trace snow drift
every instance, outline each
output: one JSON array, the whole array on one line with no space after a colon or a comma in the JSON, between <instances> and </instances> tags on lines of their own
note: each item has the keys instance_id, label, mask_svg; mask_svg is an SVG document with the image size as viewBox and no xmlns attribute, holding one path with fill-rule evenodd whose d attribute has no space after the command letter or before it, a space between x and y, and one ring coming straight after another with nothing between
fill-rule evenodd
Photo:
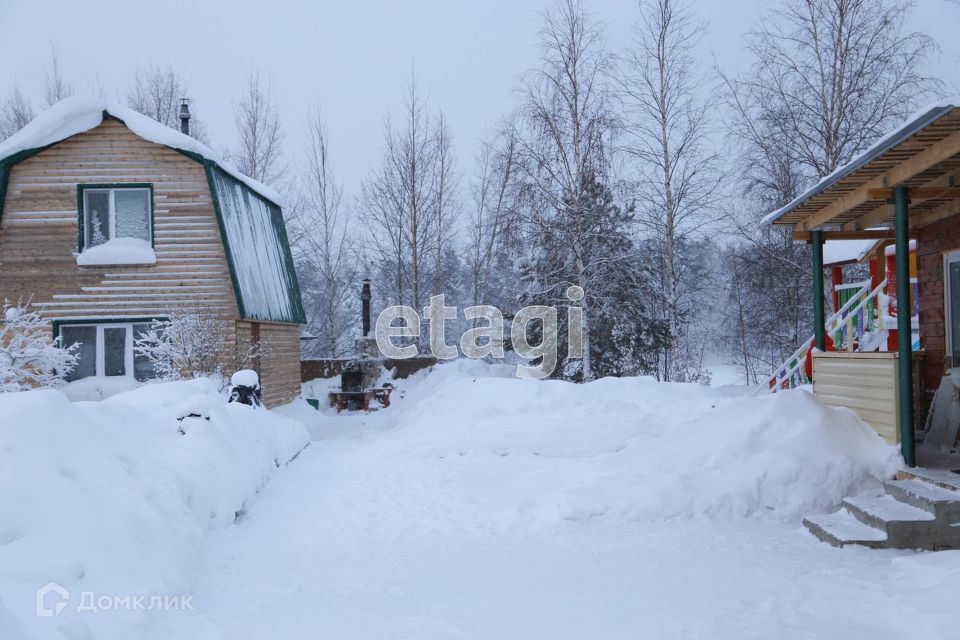
<instances>
[{"instance_id":1,"label":"snow drift","mask_svg":"<svg viewBox=\"0 0 960 640\"><path fill-rule=\"evenodd\" d=\"M309 442L303 425L266 410L226 402L210 380L194 380L145 386L99 402L71 402L59 391L33 391L0 395L0 545L0 635L4 637L104 637L97 632L113 628L122 617L121 627L137 628L152 611L114 611L91 616L75 613L77 595L84 590L107 596L189 594L199 549L206 532L231 524L269 478ZM37 588L54 581L71 591L71 603L56 620L36 618L34 598ZM176 420L186 407L205 416Z\"/></svg>"},{"instance_id":2,"label":"snow drift","mask_svg":"<svg viewBox=\"0 0 960 640\"><path fill-rule=\"evenodd\" d=\"M602 379L582 386L563 382L533 382L515 379L503 368L493 377L489 368L476 362L441 365L408 393L406 401L397 404L396 426L382 437L363 443L379 452L373 464L385 483L415 482L444 487L455 511L471 511L486 527L499 518L502 527L535 528L601 520L607 523L668 518L770 518L797 521L804 515L830 509L844 497L893 475L899 454L850 411L826 407L804 390L753 398L742 388L711 389L689 384L661 383L649 378Z\"/></svg>"}]
</instances>

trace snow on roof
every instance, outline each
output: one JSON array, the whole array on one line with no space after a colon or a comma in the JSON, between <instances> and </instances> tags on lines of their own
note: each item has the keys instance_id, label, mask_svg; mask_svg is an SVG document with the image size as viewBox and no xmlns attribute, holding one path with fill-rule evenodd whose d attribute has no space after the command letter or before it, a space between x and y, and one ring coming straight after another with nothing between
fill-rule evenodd
<instances>
[{"instance_id":1,"label":"snow on roof","mask_svg":"<svg viewBox=\"0 0 960 640\"><path fill-rule=\"evenodd\" d=\"M771 224L796 207L859 169L866 164L902 142L953 109L960 108L960 95L927 105L913 114L899 127L887 133L863 153L824 177L817 183L785 206L770 213L761 220L761 224Z\"/></svg>"},{"instance_id":2,"label":"snow on roof","mask_svg":"<svg viewBox=\"0 0 960 640\"><path fill-rule=\"evenodd\" d=\"M826 266L860 262L876 245L878 240L872 239L867 240L828 240L823 243L823 264Z\"/></svg>"},{"instance_id":3,"label":"snow on roof","mask_svg":"<svg viewBox=\"0 0 960 640\"><path fill-rule=\"evenodd\" d=\"M0 162L20 152L47 146L92 129L102 122L105 113L122 121L133 133L142 138L171 148L196 154L217 164L225 171L264 197L282 207L282 198L275 190L239 172L219 154L201 142L129 108L100 98L84 97L69 97L55 104L41 113L22 129L0 143Z\"/></svg>"}]
</instances>

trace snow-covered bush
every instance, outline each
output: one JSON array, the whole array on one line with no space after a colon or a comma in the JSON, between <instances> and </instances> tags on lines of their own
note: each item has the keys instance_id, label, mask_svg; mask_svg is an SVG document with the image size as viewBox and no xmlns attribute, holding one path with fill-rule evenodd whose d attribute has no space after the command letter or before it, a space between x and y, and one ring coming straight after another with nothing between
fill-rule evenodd
<instances>
[{"instance_id":1,"label":"snow-covered bush","mask_svg":"<svg viewBox=\"0 0 960 640\"><path fill-rule=\"evenodd\" d=\"M0 318L0 392L18 391L39 387L55 387L62 383L64 378L77 364L76 345L61 348L59 340L52 337L50 326L27 301L12 305L4 301L2 318Z\"/></svg>"},{"instance_id":2,"label":"snow-covered bush","mask_svg":"<svg viewBox=\"0 0 960 640\"><path fill-rule=\"evenodd\" d=\"M155 320L134 344L135 353L144 357L151 363L158 378L167 381L205 377L220 381L221 389L227 385L227 369L234 371L247 368L268 351L260 342L240 346L234 341L229 321L206 309L172 310L166 320Z\"/></svg>"}]
</instances>

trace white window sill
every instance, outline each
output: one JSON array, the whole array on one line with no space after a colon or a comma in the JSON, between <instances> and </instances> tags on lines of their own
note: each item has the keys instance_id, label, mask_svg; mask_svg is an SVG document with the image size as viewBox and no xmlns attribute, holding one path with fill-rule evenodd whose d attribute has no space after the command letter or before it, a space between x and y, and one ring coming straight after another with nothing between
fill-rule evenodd
<instances>
[{"instance_id":1,"label":"white window sill","mask_svg":"<svg viewBox=\"0 0 960 640\"><path fill-rule=\"evenodd\" d=\"M77 255L77 265L82 266L114 265L156 265L156 255L150 244L143 240L131 238L118 238L91 248L86 249Z\"/></svg>"}]
</instances>

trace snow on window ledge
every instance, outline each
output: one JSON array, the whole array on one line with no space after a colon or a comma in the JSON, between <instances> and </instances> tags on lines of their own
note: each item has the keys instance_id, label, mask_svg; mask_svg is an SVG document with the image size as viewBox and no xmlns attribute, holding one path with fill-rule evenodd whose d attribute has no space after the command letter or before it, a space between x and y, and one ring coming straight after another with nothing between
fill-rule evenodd
<instances>
[{"instance_id":1,"label":"snow on window ledge","mask_svg":"<svg viewBox=\"0 0 960 640\"><path fill-rule=\"evenodd\" d=\"M156 263L156 255L149 242L134 238L115 238L97 246L85 249L77 256L77 264L81 266L102 265L152 265Z\"/></svg>"}]
</instances>

